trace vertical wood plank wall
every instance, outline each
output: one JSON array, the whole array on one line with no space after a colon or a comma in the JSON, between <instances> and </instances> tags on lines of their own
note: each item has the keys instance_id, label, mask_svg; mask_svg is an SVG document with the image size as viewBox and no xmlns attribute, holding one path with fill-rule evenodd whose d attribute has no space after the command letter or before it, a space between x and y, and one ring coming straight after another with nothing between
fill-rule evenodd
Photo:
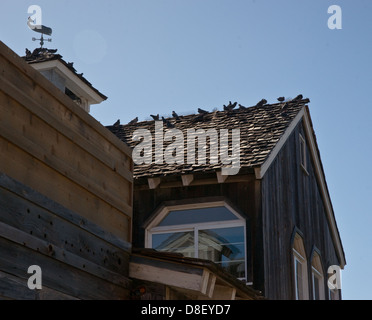
<instances>
[{"instance_id":1,"label":"vertical wood plank wall","mask_svg":"<svg viewBox=\"0 0 372 320\"><path fill-rule=\"evenodd\" d=\"M309 151L307 149L307 168L308 174L301 168L299 134L305 137L302 122L300 122L266 173L262 181L262 213L265 292L269 299L294 299L294 293L293 260L291 242L292 233L296 227L303 235L309 274L308 284L311 291L311 256L314 248L320 251L320 256L322 263L324 279L324 288L327 289L327 270L329 265L340 265L333 243L322 198L319 189Z\"/></svg>"},{"instance_id":2,"label":"vertical wood plank wall","mask_svg":"<svg viewBox=\"0 0 372 320\"><path fill-rule=\"evenodd\" d=\"M133 166L130 150L127 146L46 79L1 42L0 44L0 298L26 299L43 298L104 299L124 299L129 297L128 263L131 239L132 204L132 178ZM44 288L38 292L27 289L27 267L39 263L43 271Z\"/></svg>"},{"instance_id":3,"label":"vertical wood plank wall","mask_svg":"<svg viewBox=\"0 0 372 320\"><path fill-rule=\"evenodd\" d=\"M253 288L262 291L268 299L294 299L293 260L291 242L292 234L296 227L304 237L309 273L309 290L311 290L311 256L315 248L319 251L323 269L324 281L324 287L327 291L327 270L330 265L339 265L339 260L336 253L329 227L322 198L308 150L307 154L308 174L302 170L300 163L299 140L299 133L305 136L301 122L289 138L266 173L262 180L256 180L252 173L252 179L245 182L213 184L182 187L162 188L157 188L153 190L145 190L142 185L135 186L134 199L134 209L136 213L133 223L133 246L143 247L145 236L144 224L160 205L168 201L201 201L210 197L224 197L249 220L249 225L247 237L248 281L253 281Z\"/></svg>"}]
</instances>

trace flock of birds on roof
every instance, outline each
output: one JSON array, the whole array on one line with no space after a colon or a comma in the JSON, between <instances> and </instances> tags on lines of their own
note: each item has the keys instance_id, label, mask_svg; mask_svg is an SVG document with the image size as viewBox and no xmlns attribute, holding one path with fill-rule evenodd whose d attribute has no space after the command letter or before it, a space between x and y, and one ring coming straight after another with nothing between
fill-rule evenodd
<instances>
[{"instance_id":1,"label":"flock of birds on roof","mask_svg":"<svg viewBox=\"0 0 372 320\"><path fill-rule=\"evenodd\" d=\"M232 103L230 100L228 105L223 105L223 110L229 112L236 110L244 110L248 108L236 102ZM158 121L162 120L165 125L169 128L173 128L176 126L168 120L170 119L165 119L163 116L160 118L159 114L155 115L151 114L150 116L152 117L154 121ZM283 108L287 106L289 102L294 102L303 100L303 96L304 95L300 94L293 99L289 101L285 101L285 97L278 97L277 99L280 103L284 103ZM194 120L195 122L202 121L205 115L210 113L209 112L198 107L198 116ZM267 100L262 98L254 107L261 107L267 104ZM172 110L172 117L176 119L176 122L180 120L180 118L176 112ZM135 125L138 121L138 116L128 123L128 125ZM114 123L114 126L120 126L120 119ZM238 105L239 109L235 109Z\"/></svg>"}]
</instances>

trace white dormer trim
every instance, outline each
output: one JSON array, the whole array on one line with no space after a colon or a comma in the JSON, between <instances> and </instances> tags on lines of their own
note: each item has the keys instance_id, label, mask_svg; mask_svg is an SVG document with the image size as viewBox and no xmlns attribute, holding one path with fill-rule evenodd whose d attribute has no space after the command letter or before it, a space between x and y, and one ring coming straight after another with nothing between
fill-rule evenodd
<instances>
[{"instance_id":1,"label":"white dormer trim","mask_svg":"<svg viewBox=\"0 0 372 320\"><path fill-rule=\"evenodd\" d=\"M66 81L65 86L68 88L78 96L82 98L87 100L89 105L101 103L104 99L96 92L89 86L83 81L72 71L59 60L53 60L49 61L29 64L35 69L40 72L50 70L54 70Z\"/></svg>"}]
</instances>

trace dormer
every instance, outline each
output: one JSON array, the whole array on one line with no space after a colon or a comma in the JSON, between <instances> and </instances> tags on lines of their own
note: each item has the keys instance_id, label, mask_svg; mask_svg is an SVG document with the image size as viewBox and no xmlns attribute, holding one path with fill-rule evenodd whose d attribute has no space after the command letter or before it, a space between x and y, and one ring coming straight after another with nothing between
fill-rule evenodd
<instances>
[{"instance_id":1,"label":"dormer","mask_svg":"<svg viewBox=\"0 0 372 320\"><path fill-rule=\"evenodd\" d=\"M91 105L98 104L107 99L107 97L101 93L91 85L91 83L84 78L82 74L78 74L73 66L73 63L68 63L63 60L61 55L57 54L56 55L57 49L37 48L32 53L26 49L26 56L24 57L25 61L41 73L58 88L67 95L84 110L89 113Z\"/></svg>"}]
</instances>

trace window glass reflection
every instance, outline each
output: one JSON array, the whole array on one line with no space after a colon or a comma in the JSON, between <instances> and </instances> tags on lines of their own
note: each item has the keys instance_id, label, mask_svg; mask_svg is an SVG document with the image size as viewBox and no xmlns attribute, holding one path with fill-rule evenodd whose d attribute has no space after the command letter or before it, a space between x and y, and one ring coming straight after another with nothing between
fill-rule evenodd
<instances>
[{"instance_id":1,"label":"window glass reflection","mask_svg":"<svg viewBox=\"0 0 372 320\"><path fill-rule=\"evenodd\" d=\"M183 254L186 257L195 257L195 247L194 234L193 230L188 232L167 233L159 234L154 234L152 237L152 247L158 251L175 252Z\"/></svg>"},{"instance_id":2,"label":"window glass reflection","mask_svg":"<svg viewBox=\"0 0 372 320\"><path fill-rule=\"evenodd\" d=\"M232 227L230 228L222 228L203 230L199 230L198 239L198 258L210 260L218 264L232 274L240 278L245 277L245 256L244 233L244 227Z\"/></svg>"}]
</instances>

